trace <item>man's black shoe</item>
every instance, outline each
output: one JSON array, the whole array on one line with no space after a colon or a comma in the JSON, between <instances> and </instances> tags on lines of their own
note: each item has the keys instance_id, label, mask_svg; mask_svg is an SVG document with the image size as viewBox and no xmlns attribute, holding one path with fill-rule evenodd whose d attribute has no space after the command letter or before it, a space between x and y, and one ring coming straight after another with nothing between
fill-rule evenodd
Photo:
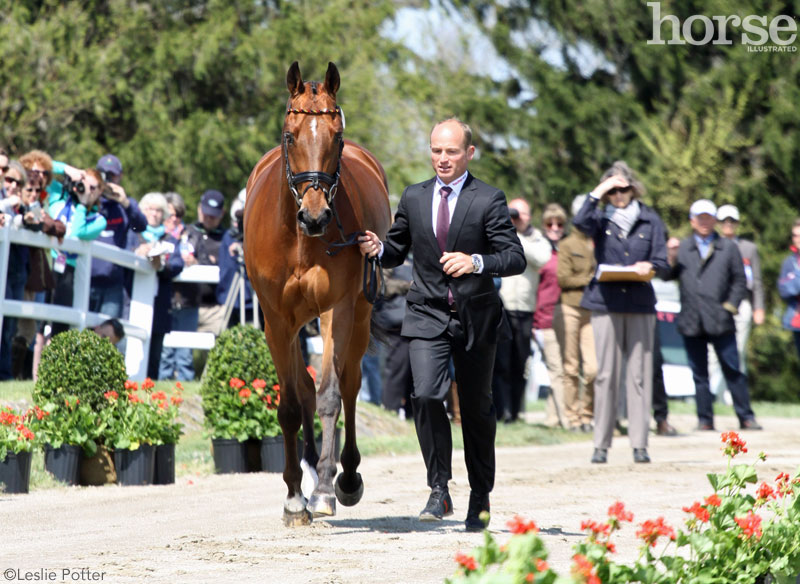
<instances>
[{"instance_id":1,"label":"man's black shoe","mask_svg":"<svg viewBox=\"0 0 800 584\"><path fill-rule=\"evenodd\" d=\"M740 423L740 429L745 430L763 430L763 427L754 419L748 419L750 420L745 420Z\"/></svg>"},{"instance_id":2,"label":"man's black shoe","mask_svg":"<svg viewBox=\"0 0 800 584\"><path fill-rule=\"evenodd\" d=\"M607 462L607 449L595 448L591 459L591 463L596 463L603 464Z\"/></svg>"},{"instance_id":3,"label":"man's black shoe","mask_svg":"<svg viewBox=\"0 0 800 584\"><path fill-rule=\"evenodd\" d=\"M481 532L487 527L489 523L490 503L488 494L482 495L471 492L470 496L467 516L465 522L466 531L471 532ZM484 519L481 518L481 514L485 512Z\"/></svg>"},{"instance_id":4,"label":"man's black shoe","mask_svg":"<svg viewBox=\"0 0 800 584\"><path fill-rule=\"evenodd\" d=\"M435 486L432 490L427 503L425 507L419 515L419 521L441 521L445 516L453 515L453 507L451 498L447 489Z\"/></svg>"},{"instance_id":5,"label":"man's black shoe","mask_svg":"<svg viewBox=\"0 0 800 584\"><path fill-rule=\"evenodd\" d=\"M651 460L645 448L633 448L633 458L635 463L650 463Z\"/></svg>"}]
</instances>

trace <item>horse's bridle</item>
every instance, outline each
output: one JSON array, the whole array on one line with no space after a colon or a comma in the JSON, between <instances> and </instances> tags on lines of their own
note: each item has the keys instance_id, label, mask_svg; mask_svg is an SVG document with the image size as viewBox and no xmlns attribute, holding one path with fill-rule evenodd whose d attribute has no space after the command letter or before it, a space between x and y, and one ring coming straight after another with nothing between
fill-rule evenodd
<instances>
[{"instance_id":1,"label":"horse's bridle","mask_svg":"<svg viewBox=\"0 0 800 584\"><path fill-rule=\"evenodd\" d=\"M330 207L337 192L340 177L342 153L345 141L340 141L339 153L337 168L334 175L321 171L307 171L294 174L291 169L288 153L288 133L283 134L282 145L287 183L298 207L302 207L302 201L305 194L310 188L323 191L326 201ZM331 109L326 108L320 109L308 109L288 108L287 114L323 115L327 114L336 115L341 113L338 105ZM297 191L297 185L304 182L309 183L301 194ZM329 185L327 191L321 183Z\"/></svg>"}]
</instances>

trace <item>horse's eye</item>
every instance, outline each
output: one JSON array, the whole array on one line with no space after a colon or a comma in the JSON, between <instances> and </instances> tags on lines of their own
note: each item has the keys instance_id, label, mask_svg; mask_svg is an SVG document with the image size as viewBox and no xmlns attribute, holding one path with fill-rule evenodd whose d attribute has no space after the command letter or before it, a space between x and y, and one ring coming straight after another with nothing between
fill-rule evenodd
<instances>
[{"instance_id":1,"label":"horse's eye","mask_svg":"<svg viewBox=\"0 0 800 584\"><path fill-rule=\"evenodd\" d=\"M336 133L334 137L334 140L338 143L342 141L343 140L343 136L342 133Z\"/></svg>"},{"instance_id":2,"label":"horse's eye","mask_svg":"<svg viewBox=\"0 0 800 584\"><path fill-rule=\"evenodd\" d=\"M294 144L294 135L288 132L284 134L284 138L286 142L287 145L291 145Z\"/></svg>"}]
</instances>

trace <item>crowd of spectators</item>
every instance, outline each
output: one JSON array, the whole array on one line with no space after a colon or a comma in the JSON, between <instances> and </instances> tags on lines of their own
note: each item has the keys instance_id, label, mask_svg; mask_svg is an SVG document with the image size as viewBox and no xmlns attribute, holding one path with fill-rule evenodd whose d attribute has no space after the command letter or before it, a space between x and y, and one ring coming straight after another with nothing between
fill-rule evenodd
<instances>
[{"instance_id":1,"label":"crowd of spectators","mask_svg":"<svg viewBox=\"0 0 800 584\"><path fill-rule=\"evenodd\" d=\"M241 215L244 204L244 190L233 198L230 230L223 227L227 198L218 190L207 190L201 196L196 223L185 226L186 205L179 193L147 193L139 201L123 187L123 163L113 154L104 154L93 167L82 168L53 159L48 153L35 149L15 159L6 149L0 147L0 228L36 230L55 237L51 249L15 244L11 244L7 271L6 299L32 301L64 306L73 306L77 255L59 248L65 239L103 242L147 258L157 274L157 291L153 301L153 315L147 375L153 379L191 380L195 377L192 349L162 348L165 335L172 330L221 332L229 323L223 321L227 297L234 274L241 271ZM42 349L52 336L69 329L69 325L58 321L46 322L4 317L0 345L0 380L35 378ZM92 257L89 310L103 315L106 319L93 330L123 348L125 334L122 322L130 317L132 272L111 262ZM186 265L220 265L220 284L172 283ZM252 294L247 283L246 303L252 303Z\"/></svg>"}]
</instances>

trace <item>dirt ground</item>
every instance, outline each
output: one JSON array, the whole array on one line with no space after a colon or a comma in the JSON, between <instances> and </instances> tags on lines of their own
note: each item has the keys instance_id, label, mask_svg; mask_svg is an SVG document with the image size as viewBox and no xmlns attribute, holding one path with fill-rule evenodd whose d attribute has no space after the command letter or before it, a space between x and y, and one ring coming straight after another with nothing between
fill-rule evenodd
<instances>
[{"instance_id":1,"label":"dirt ground","mask_svg":"<svg viewBox=\"0 0 800 584\"><path fill-rule=\"evenodd\" d=\"M451 485L455 514L438 525L420 524L415 518L427 499L423 464L420 455L364 458L360 468L366 486L363 500L353 508L339 506L337 515L303 528L285 528L280 520L285 489L280 474L256 474L179 477L176 485L163 487L116 487L58 488L35 491L28 495L0 495L0 570L5 581L102 582L114 584L142 582L187 583L305 583L441 582L455 571L454 554L479 545L484 535L465 533L463 526L469 491L461 453L454 453L454 479ZM568 571L572 545L581 538L580 523L583 519L605 520L608 505L619 499L635 514L635 523L662 515L674 526L685 518L681 509L711 492L705 473L724 470L719 434L694 432L695 419L686 415L672 420L683 435L674 438L650 437L651 465L633 465L627 438L616 438L607 465L590 465L591 443L497 449L497 484L492 495L491 530L501 542L509 537L506 522L516 514L536 521L549 548L551 566ZM751 463L760 450L770 455L759 467L759 478L771 480L781 471L794 472L800 461L800 436L796 420L763 418L764 432L742 432L750 450L743 460ZM620 560L636 557L635 527L626 526L617 541ZM737 429L734 418L717 417L719 431Z\"/></svg>"}]
</instances>

